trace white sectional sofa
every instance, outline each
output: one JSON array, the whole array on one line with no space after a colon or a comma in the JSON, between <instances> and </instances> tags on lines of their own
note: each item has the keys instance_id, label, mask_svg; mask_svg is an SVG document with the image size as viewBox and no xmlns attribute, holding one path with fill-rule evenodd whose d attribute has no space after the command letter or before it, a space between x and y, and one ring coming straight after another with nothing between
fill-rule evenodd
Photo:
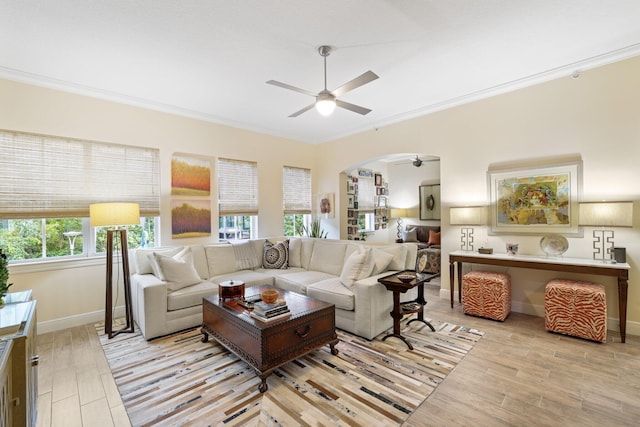
<instances>
[{"instance_id":1,"label":"white sectional sofa","mask_svg":"<svg viewBox=\"0 0 640 427\"><path fill-rule=\"evenodd\" d=\"M393 244L383 245L341 240L298 238L280 239L276 240L256 239L234 243L200 244L178 247L137 249L134 254L134 263L136 270L131 279L134 319L147 340L202 324L202 298L218 292L218 283L230 280L245 281L245 295L250 295L252 286L266 284L305 295L334 304L336 308L336 327L371 340L391 326L392 295L376 280L395 271L415 268L417 246L412 244ZM416 293L414 289L403 295L403 300L415 299Z\"/></svg>"}]
</instances>

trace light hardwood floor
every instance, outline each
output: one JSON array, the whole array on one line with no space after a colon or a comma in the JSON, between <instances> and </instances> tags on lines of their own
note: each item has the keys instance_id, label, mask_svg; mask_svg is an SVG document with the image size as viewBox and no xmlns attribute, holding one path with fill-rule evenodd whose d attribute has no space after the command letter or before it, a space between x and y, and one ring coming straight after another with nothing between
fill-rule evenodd
<instances>
[{"instance_id":1,"label":"light hardwood floor","mask_svg":"<svg viewBox=\"0 0 640 427\"><path fill-rule=\"evenodd\" d=\"M512 312L504 323L463 315L459 303L451 310L448 300L438 298L439 287L427 286L428 301L425 316L483 330L486 334L456 368L408 420L405 426L635 426L640 424L640 337L627 335L627 344L621 344L618 332L609 331L607 343L602 344L546 332L542 318ZM38 426L85 427L113 426L120 427L130 425L92 324L38 336L38 350L40 355L39 384Z\"/></svg>"}]
</instances>

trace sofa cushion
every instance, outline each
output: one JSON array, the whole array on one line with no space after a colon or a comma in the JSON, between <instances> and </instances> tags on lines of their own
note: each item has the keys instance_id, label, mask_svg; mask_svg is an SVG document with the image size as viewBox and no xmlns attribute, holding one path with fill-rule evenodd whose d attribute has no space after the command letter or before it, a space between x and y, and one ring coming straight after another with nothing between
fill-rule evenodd
<instances>
[{"instance_id":1,"label":"sofa cushion","mask_svg":"<svg viewBox=\"0 0 640 427\"><path fill-rule=\"evenodd\" d=\"M287 269L289 265L289 239L275 244L267 240L264 244L263 253L262 267L266 269Z\"/></svg>"},{"instance_id":2,"label":"sofa cushion","mask_svg":"<svg viewBox=\"0 0 640 427\"><path fill-rule=\"evenodd\" d=\"M376 275L386 271L388 267L393 260L394 256L388 252L382 251L377 248L373 248L371 254L374 261L373 269L371 275Z\"/></svg>"},{"instance_id":3,"label":"sofa cushion","mask_svg":"<svg viewBox=\"0 0 640 427\"><path fill-rule=\"evenodd\" d=\"M400 244L396 244L398 245L394 245L377 248L376 249L392 255L392 259L387 268L390 270L400 271L405 269L406 258L407 254L407 248Z\"/></svg>"},{"instance_id":4,"label":"sofa cushion","mask_svg":"<svg viewBox=\"0 0 640 427\"><path fill-rule=\"evenodd\" d=\"M308 270L324 272L338 277L341 273L345 259L346 243L338 242L324 241L319 239L314 242L313 251L309 265Z\"/></svg>"},{"instance_id":5,"label":"sofa cushion","mask_svg":"<svg viewBox=\"0 0 640 427\"><path fill-rule=\"evenodd\" d=\"M412 229L410 230L402 231L402 238L403 242L418 242L417 231L416 229Z\"/></svg>"},{"instance_id":6,"label":"sofa cushion","mask_svg":"<svg viewBox=\"0 0 640 427\"><path fill-rule=\"evenodd\" d=\"M433 245L440 245L441 243L441 233L433 230L429 230L429 236L427 244L430 246Z\"/></svg>"},{"instance_id":7,"label":"sofa cushion","mask_svg":"<svg viewBox=\"0 0 640 427\"><path fill-rule=\"evenodd\" d=\"M306 295L308 285L332 278L338 279L336 276L324 272L316 271L302 271L279 275L274 277L274 285L282 289Z\"/></svg>"},{"instance_id":8,"label":"sofa cushion","mask_svg":"<svg viewBox=\"0 0 640 427\"><path fill-rule=\"evenodd\" d=\"M153 259L153 254L154 252L169 256L173 256L184 249L183 245L178 247L167 247L145 248L140 248L135 250L134 262L135 264L137 274L155 274L152 267Z\"/></svg>"},{"instance_id":9,"label":"sofa cushion","mask_svg":"<svg viewBox=\"0 0 640 427\"><path fill-rule=\"evenodd\" d=\"M231 280L236 281L243 281L245 285L245 292L248 287L256 285L263 285L261 284L273 285L274 281L273 276L260 272L260 270L242 270L216 276L209 279L209 280L216 285L222 282Z\"/></svg>"},{"instance_id":10,"label":"sofa cushion","mask_svg":"<svg viewBox=\"0 0 640 427\"><path fill-rule=\"evenodd\" d=\"M200 283L171 292L167 296L167 307L168 311L172 311L202 305L203 296L204 297L218 294L218 287L217 285L207 281L201 281Z\"/></svg>"},{"instance_id":11,"label":"sofa cushion","mask_svg":"<svg viewBox=\"0 0 640 427\"><path fill-rule=\"evenodd\" d=\"M291 238L289 241L289 257L288 259L289 267L302 267L301 255L302 243L302 239L298 238Z\"/></svg>"},{"instance_id":12,"label":"sofa cushion","mask_svg":"<svg viewBox=\"0 0 640 427\"><path fill-rule=\"evenodd\" d=\"M248 240L243 242L232 243L231 246L233 247L235 258L235 270L243 270L257 268L262 265L262 247L259 252L256 252L254 248L253 242Z\"/></svg>"},{"instance_id":13,"label":"sofa cushion","mask_svg":"<svg viewBox=\"0 0 640 427\"><path fill-rule=\"evenodd\" d=\"M334 304L336 308L349 311L353 311L355 308L355 295L352 290L344 286L338 278L331 278L312 284L307 287L307 295L313 298L329 303Z\"/></svg>"},{"instance_id":14,"label":"sofa cushion","mask_svg":"<svg viewBox=\"0 0 640 427\"><path fill-rule=\"evenodd\" d=\"M172 257L155 253L153 255L158 267L158 274L155 274L162 280L168 282L167 286L170 291L176 290L198 283L202 280L199 275L194 266L192 253L190 247L186 247L180 252Z\"/></svg>"},{"instance_id":15,"label":"sofa cushion","mask_svg":"<svg viewBox=\"0 0 640 427\"><path fill-rule=\"evenodd\" d=\"M213 277L223 274L231 273L237 270L236 265L235 252L232 244L215 244L205 246L205 252L210 276Z\"/></svg>"},{"instance_id":16,"label":"sofa cushion","mask_svg":"<svg viewBox=\"0 0 640 427\"><path fill-rule=\"evenodd\" d=\"M355 282L370 275L374 266L374 259L371 253L372 251L370 247L360 247L350 255L344 263L340 278L340 282L347 287L352 287Z\"/></svg>"}]
</instances>

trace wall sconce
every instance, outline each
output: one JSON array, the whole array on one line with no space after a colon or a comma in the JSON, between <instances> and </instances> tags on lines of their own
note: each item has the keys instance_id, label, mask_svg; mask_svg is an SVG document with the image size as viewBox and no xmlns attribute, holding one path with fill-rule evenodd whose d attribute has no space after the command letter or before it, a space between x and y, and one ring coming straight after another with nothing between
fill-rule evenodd
<instances>
[{"instance_id":1,"label":"wall sconce","mask_svg":"<svg viewBox=\"0 0 640 427\"><path fill-rule=\"evenodd\" d=\"M397 218L397 239L401 239L402 237L402 217L407 217L408 215L408 209L404 208L392 208L390 214L392 219L393 218Z\"/></svg>"},{"instance_id":2,"label":"wall sconce","mask_svg":"<svg viewBox=\"0 0 640 427\"><path fill-rule=\"evenodd\" d=\"M598 230L593 230L593 259L605 262L615 262L613 250L614 246L614 231L605 229L605 227L631 227L633 224L633 202L586 202L584 203L579 203L579 226L602 227Z\"/></svg>"},{"instance_id":3,"label":"wall sconce","mask_svg":"<svg viewBox=\"0 0 640 427\"><path fill-rule=\"evenodd\" d=\"M473 241L474 243L474 229L471 225L486 225L486 207L482 206L478 206L474 207L450 207L450 225L462 225L465 227L461 227L461 250L470 251L474 250Z\"/></svg>"}]
</instances>

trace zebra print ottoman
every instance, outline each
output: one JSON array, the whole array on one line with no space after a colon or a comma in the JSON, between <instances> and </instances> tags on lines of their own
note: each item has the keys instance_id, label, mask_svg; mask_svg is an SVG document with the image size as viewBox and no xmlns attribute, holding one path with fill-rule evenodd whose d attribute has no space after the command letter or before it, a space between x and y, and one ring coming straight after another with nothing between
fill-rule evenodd
<instances>
[{"instance_id":1,"label":"zebra print ottoman","mask_svg":"<svg viewBox=\"0 0 640 427\"><path fill-rule=\"evenodd\" d=\"M550 331L605 343L607 332L607 318L605 289L603 285L589 282L564 279L554 279L547 283L545 290L545 328Z\"/></svg>"},{"instance_id":2,"label":"zebra print ottoman","mask_svg":"<svg viewBox=\"0 0 640 427\"><path fill-rule=\"evenodd\" d=\"M462 282L462 300L463 312L466 314L504 321L510 312L511 308L511 279L510 274L484 271L473 271L463 275Z\"/></svg>"}]
</instances>

